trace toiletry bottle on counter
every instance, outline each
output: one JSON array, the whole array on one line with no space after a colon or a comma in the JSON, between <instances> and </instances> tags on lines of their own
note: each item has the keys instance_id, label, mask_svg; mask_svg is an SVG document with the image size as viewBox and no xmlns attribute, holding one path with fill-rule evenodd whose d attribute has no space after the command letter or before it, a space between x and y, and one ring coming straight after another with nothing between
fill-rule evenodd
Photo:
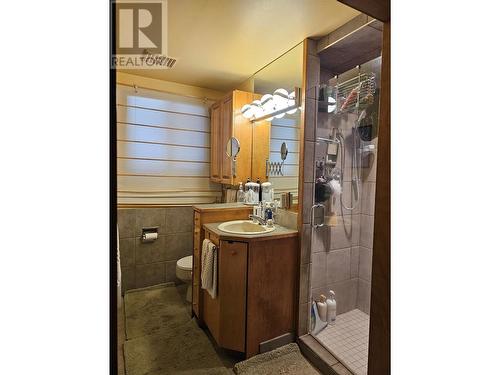
<instances>
[{"instance_id":1,"label":"toiletry bottle on counter","mask_svg":"<svg viewBox=\"0 0 500 375\"><path fill-rule=\"evenodd\" d=\"M261 202L262 200L262 188L260 180L260 178L257 178L258 190L258 197L259 195L258 201Z\"/></svg>"},{"instance_id":2,"label":"toiletry bottle on counter","mask_svg":"<svg viewBox=\"0 0 500 375\"><path fill-rule=\"evenodd\" d=\"M329 297L326 301L327 307L327 319L328 323L332 323L336 318L336 305L335 294L333 290L329 290Z\"/></svg>"},{"instance_id":3,"label":"toiletry bottle on counter","mask_svg":"<svg viewBox=\"0 0 500 375\"><path fill-rule=\"evenodd\" d=\"M265 217L266 221L268 220L272 220L273 218L273 213L271 207L266 202Z\"/></svg>"},{"instance_id":4,"label":"toiletry bottle on counter","mask_svg":"<svg viewBox=\"0 0 500 375\"><path fill-rule=\"evenodd\" d=\"M320 295L320 301L316 302L318 310L319 318L320 316L321 321L326 322L327 320L327 309L326 296L322 295Z\"/></svg>"},{"instance_id":5,"label":"toiletry bottle on counter","mask_svg":"<svg viewBox=\"0 0 500 375\"><path fill-rule=\"evenodd\" d=\"M244 191L242 182L239 183L239 188L237 194L237 202L244 202L245 200L245 193Z\"/></svg>"}]
</instances>

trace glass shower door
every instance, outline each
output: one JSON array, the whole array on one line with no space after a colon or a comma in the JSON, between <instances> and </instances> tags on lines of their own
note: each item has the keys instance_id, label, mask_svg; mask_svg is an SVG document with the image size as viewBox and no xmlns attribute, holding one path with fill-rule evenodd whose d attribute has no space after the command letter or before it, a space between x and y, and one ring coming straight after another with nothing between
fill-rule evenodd
<instances>
[{"instance_id":1,"label":"glass shower door","mask_svg":"<svg viewBox=\"0 0 500 375\"><path fill-rule=\"evenodd\" d=\"M373 207L374 203L378 114L378 85L380 70L380 57L339 76L333 77L317 88L318 95L316 123L316 136L314 166L314 204L311 210L311 292L312 304L310 324L310 333L346 367L356 375L366 374L368 358L369 313L371 286L371 259L373 235ZM336 306L336 319L324 315L324 300L334 294Z\"/></svg>"}]
</instances>

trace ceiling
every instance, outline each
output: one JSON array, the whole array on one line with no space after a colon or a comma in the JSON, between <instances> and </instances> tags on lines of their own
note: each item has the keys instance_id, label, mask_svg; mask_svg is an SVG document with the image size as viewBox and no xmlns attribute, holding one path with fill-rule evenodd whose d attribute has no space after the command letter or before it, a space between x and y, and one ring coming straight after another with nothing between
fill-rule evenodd
<instances>
[{"instance_id":1,"label":"ceiling","mask_svg":"<svg viewBox=\"0 0 500 375\"><path fill-rule=\"evenodd\" d=\"M317 37L322 36L344 24L360 13L334 0L168 0L168 56L176 58L177 62L173 69L161 70L126 70L126 72L143 76L223 91L229 91L257 71L308 37Z\"/></svg>"}]
</instances>

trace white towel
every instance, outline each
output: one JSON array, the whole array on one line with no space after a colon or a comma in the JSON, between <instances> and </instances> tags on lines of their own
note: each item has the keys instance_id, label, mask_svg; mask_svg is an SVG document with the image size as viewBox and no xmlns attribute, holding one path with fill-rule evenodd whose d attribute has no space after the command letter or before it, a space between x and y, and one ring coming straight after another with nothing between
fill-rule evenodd
<instances>
[{"instance_id":1,"label":"white towel","mask_svg":"<svg viewBox=\"0 0 500 375\"><path fill-rule=\"evenodd\" d=\"M210 296L215 299L217 295L217 248L209 239L205 239L202 246L201 273L201 284L202 289L206 289Z\"/></svg>"}]
</instances>

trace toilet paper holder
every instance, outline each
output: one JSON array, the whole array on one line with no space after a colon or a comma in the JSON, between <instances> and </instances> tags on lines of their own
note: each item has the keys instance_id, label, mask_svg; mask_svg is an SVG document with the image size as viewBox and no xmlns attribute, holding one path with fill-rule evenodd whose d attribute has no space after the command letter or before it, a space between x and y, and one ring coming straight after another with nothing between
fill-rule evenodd
<instances>
[{"instance_id":1,"label":"toilet paper holder","mask_svg":"<svg viewBox=\"0 0 500 375\"><path fill-rule=\"evenodd\" d=\"M159 227L143 227L142 230L142 237L141 235L142 242L151 242L155 241L158 237L158 231Z\"/></svg>"}]
</instances>

